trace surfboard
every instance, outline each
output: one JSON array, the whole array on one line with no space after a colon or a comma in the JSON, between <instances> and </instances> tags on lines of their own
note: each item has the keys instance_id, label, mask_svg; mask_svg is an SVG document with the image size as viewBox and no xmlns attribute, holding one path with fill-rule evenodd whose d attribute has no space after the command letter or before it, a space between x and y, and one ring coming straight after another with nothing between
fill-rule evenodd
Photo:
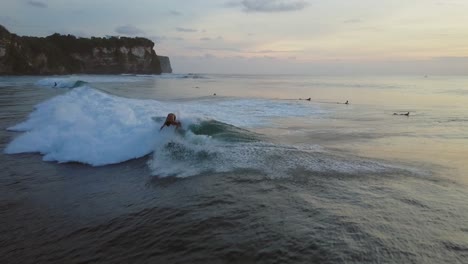
<instances>
[{"instance_id":1,"label":"surfboard","mask_svg":"<svg viewBox=\"0 0 468 264\"><path fill-rule=\"evenodd\" d=\"M160 122L164 121L164 117L152 116L154 117L151 117L152 120L156 122Z\"/></svg>"}]
</instances>

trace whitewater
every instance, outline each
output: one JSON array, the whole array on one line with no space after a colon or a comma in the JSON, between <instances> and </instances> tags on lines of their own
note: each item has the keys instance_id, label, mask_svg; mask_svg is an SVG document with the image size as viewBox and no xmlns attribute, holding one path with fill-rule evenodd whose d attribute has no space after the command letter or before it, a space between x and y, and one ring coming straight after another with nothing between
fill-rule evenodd
<instances>
[{"instance_id":1,"label":"whitewater","mask_svg":"<svg viewBox=\"0 0 468 264\"><path fill-rule=\"evenodd\" d=\"M35 110L26 121L9 128L9 130L27 132L18 138L7 147L6 152L11 154L25 152L39 152L45 155L43 160L64 162L73 161L81 162L96 166L122 162L129 159L141 157L151 152L151 147L160 136L167 137L169 129L158 132L163 120L168 112L176 112L185 129L199 120L210 118L238 126L258 126L268 118L278 116L278 110L270 111L274 109L283 109L281 114L296 116L302 116L317 113L312 109L307 109L297 104L259 100L246 100L224 101L213 103L168 103L151 100L139 100L116 97L96 90L86 85L37 105ZM263 114L257 115L252 114L248 109L254 109ZM156 123L152 117L160 118L161 122ZM224 109L230 109L228 114Z\"/></svg>"}]
</instances>

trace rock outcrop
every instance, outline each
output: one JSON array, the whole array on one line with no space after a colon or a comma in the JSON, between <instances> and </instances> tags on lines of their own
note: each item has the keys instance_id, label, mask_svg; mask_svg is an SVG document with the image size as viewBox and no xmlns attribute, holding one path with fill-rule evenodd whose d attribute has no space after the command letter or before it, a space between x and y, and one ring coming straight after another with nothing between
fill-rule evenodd
<instances>
[{"instance_id":1,"label":"rock outcrop","mask_svg":"<svg viewBox=\"0 0 468 264\"><path fill-rule=\"evenodd\" d=\"M158 56L160 62L162 73L172 73L172 68L171 66L169 57L165 56Z\"/></svg>"},{"instance_id":2,"label":"rock outcrop","mask_svg":"<svg viewBox=\"0 0 468 264\"><path fill-rule=\"evenodd\" d=\"M39 75L62 74L74 74L78 73L89 74L118 74L122 73L155 74L172 71L168 57L163 57L163 65L153 49L155 43L145 38L132 38L120 37L98 38L80 38L70 35L54 34L45 38L37 37L21 37L11 33L0 24L0 75Z\"/></svg>"}]
</instances>

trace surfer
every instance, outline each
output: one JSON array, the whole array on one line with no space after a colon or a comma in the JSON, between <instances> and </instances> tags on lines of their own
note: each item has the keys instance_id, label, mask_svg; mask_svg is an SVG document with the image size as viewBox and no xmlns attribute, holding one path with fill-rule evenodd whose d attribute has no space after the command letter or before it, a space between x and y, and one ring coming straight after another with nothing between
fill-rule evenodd
<instances>
[{"instance_id":1,"label":"surfer","mask_svg":"<svg viewBox=\"0 0 468 264\"><path fill-rule=\"evenodd\" d=\"M173 125L177 127L175 128L179 128L181 125L180 121L176 121L176 115L172 113L169 113L166 118L166 119L164 123L161 127L160 130L163 130L161 129L165 127L163 126L168 126Z\"/></svg>"},{"instance_id":2,"label":"surfer","mask_svg":"<svg viewBox=\"0 0 468 264\"><path fill-rule=\"evenodd\" d=\"M349 103L348 99L344 104L348 105Z\"/></svg>"},{"instance_id":3,"label":"surfer","mask_svg":"<svg viewBox=\"0 0 468 264\"><path fill-rule=\"evenodd\" d=\"M392 115L400 115L409 116L410 114L410 112L406 112L408 113L395 113Z\"/></svg>"}]
</instances>

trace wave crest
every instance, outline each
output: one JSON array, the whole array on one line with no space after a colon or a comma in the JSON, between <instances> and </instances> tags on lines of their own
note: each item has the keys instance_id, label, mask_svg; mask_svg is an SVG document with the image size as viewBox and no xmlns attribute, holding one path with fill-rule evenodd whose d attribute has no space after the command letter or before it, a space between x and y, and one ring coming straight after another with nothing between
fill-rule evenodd
<instances>
[{"instance_id":1,"label":"wave crest","mask_svg":"<svg viewBox=\"0 0 468 264\"><path fill-rule=\"evenodd\" d=\"M82 80L78 80L69 78L47 78L39 80L35 84L36 86L43 87L64 88L74 88L87 85L89 83L87 82Z\"/></svg>"}]
</instances>

